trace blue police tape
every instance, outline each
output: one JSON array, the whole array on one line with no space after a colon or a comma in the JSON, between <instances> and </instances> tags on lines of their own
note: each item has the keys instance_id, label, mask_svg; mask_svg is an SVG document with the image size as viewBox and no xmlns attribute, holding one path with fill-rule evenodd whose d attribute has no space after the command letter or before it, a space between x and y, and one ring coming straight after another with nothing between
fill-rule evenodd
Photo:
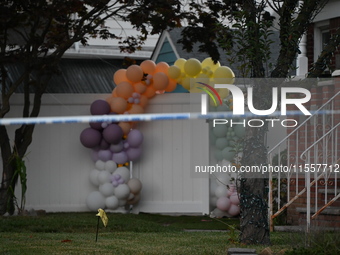
<instances>
[{"instance_id":1,"label":"blue police tape","mask_svg":"<svg viewBox=\"0 0 340 255\"><path fill-rule=\"evenodd\" d=\"M174 113L140 114L105 115L75 116L66 116L46 117L24 118L4 118L0 119L0 125L20 125L43 124L55 124L78 123L101 122L118 122L141 121L173 120L205 119L224 119L228 118L261 117L250 112L247 112L243 115L233 115L232 112L209 112L208 114L194 113ZM310 112L313 114L323 115L334 114L339 114L340 112L339 110L326 110L324 111L320 111ZM287 116L299 115L303 115L302 111L288 111ZM276 111L267 118L276 117L280 117L281 115L280 111Z\"/></svg>"}]
</instances>

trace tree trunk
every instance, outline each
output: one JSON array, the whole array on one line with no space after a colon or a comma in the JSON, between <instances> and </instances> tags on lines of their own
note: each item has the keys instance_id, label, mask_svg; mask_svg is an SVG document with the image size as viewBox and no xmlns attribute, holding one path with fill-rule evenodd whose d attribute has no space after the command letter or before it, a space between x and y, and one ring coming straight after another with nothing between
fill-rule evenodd
<instances>
[{"instance_id":1,"label":"tree trunk","mask_svg":"<svg viewBox=\"0 0 340 255\"><path fill-rule=\"evenodd\" d=\"M245 173L241 178L238 185L240 197L241 219L240 225L241 229L240 242L248 244L270 244L270 235L268 221L268 206L266 200L265 184L266 180L262 173L253 174L251 173ZM243 153L241 165L245 167L251 167L265 165L267 162L267 148L265 142L265 138L267 130L266 117L256 117L256 119L262 119L264 125L260 127L256 127L246 126L246 136L245 134ZM271 86L264 81L257 81L253 87L253 103L255 108L259 110L269 109L268 105L271 105Z\"/></svg>"},{"instance_id":2,"label":"tree trunk","mask_svg":"<svg viewBox=\"0 0 340 255\"><path fill-rule=\"evenodd\" d=\"M0 215L7 213L13 214L15 209L14 204L13 194L10 190L10 187L13 187L13 192L14 190L17 177L14 176L15 172L15 162L14 162L10 146L10 141L5 126L0 126L0 141L1 155L3 160L2 165L3 170L2 173L2 178L0 190Z\"/></svg>"}]
</instances>

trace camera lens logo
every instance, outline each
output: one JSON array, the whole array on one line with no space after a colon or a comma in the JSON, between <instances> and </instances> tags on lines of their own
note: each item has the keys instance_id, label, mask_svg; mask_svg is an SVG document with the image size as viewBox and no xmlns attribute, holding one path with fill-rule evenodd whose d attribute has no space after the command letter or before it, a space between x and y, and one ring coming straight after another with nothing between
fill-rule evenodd
<instances>
[{"instance_id":1,"label":"camera lens logo","mask_svg":"<svg viewBox=\"0 0 340 255\"><path fill-rule=\"evenodd\" d=\"M202 103L201 107L203 108L201 110L202 114L206 114L207 113L207 93L217 107L217 103L216 98L218 99L219 103L219 105L223 105L222 100L216 89L209 85L205 83L199 82L196 82L204 86L202 87L196 87L199 89L203 90L206 94L202 94L201 97Z\"/></svg>"}]
</instances>

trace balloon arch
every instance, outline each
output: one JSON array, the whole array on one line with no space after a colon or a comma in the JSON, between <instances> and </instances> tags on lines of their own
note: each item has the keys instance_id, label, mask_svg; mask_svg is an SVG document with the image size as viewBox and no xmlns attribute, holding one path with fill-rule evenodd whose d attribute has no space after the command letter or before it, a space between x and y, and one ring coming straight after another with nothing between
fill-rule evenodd
<instances>
[{"instance_id":1,"label":"balloon arch","mask_svg":"<svg viewBox=\"0 0 340 255\"><path fill-rule=\"evenodd\" d=\"M135 122L94 122L88 124L91 126L83 130L80 135L80 140L83 146L91 149L92 157L96 167L90 172L89 180L98 190L90 193L86 200L87 208L96 212L99 208L115 210L122 206L135 204L139 202L142 184L139 179L130 177L129 162L139 159L142 153L143 134L137 129ZM234 79L234 73L229 67L221 66L219 62L214 63L210 57L201 62L193 58L187 60L180 58L171 66L164 62L156 63L150 60L145 60L139 65L132 65L125 69L120 69L114 73L113 79L116 86L109 97L104 100L100 99L93 102L90 107L91 115L128 114L144 114L149 99L159 94L174 91L178 83L191 92L201 92L200 87L190 88L190 78L203 78L213 85L215 79L225 79L230 84L230 79ZM217 207L213 210L217 216L234 216L239 214L239 201L236 189L230 183L230 178L220 181L212 195L213 206ZM225 162L230 159L230 155L223 156L223 151L229 147L228 137L230 138L230 132L212 129L211 132L214 145L218 155L217 160ZM217 89L220 98L225 99L229 92L225 89ZM229 110L228 105L224 104L218 107L212 106L224 110ZM221 138L225 142L222 147Z\"/></svg>"}]
</instances>

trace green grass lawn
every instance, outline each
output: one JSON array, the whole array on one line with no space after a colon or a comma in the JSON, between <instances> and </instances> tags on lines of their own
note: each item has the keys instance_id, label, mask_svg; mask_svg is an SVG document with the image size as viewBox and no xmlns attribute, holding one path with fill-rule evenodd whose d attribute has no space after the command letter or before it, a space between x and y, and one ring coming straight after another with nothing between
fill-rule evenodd
<instances>
[{"instance_id":1,"label":"green grass lawn","mask_svg":"<svg viewBox=\"0 0 340 255\"><path fill-rule=\"evenodd\" d=\"M259 253L265 246L246 246L233 242L233 235L237 237L237 232L223 231L218 232L208 231L188 232L184 229L215 230L227 230L229 225L238 228L239 219L223 219L217 220L202 216L169 216L149 214L108 214L109 224L105 229L100 221L98 238L95 242L97 221L96 213L50 213L43 216L34 217L28 216L22 216L0 217L0 254L120 254L226 254L226 250L230 247L256 248ZM271 250L278 251L284 248L290 248L292 243L298 240L290 233L273 233L271 237L272 243Z\"/></svg>"}]
</instances>

